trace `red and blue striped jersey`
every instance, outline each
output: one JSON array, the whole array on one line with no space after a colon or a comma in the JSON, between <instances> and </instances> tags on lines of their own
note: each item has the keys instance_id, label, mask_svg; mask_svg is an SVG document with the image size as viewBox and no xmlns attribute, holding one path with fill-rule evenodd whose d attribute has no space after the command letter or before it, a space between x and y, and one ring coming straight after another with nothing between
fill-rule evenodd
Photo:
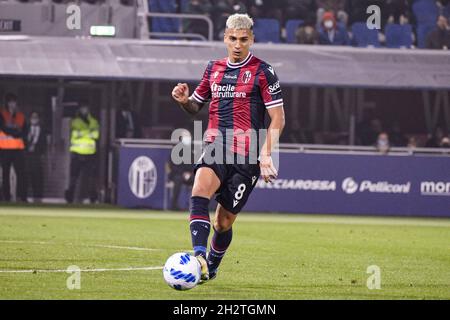
<instances>
[{"instance_id":1,"label":"red and blue striped jersey","mask_svg":"<svg viewBox=\"0 0 450 320\"><path fill-rule=\"evenodd\" d=\"M246 59L239 63L231 63L228 58L209 62L200 83L190 97L202 105L210 100L208 129L206 135L206 142L214 142L219 132L225 137L227 131L233 130L233 136L232 151L241 154L248 154L250 138L247 134L244 144L237 143L239 136L251 129L257 131L265 128L265 117L266 109L283 106L283 99L279 80L272 66L249 53Z\"/></svg>"}]
</instances>

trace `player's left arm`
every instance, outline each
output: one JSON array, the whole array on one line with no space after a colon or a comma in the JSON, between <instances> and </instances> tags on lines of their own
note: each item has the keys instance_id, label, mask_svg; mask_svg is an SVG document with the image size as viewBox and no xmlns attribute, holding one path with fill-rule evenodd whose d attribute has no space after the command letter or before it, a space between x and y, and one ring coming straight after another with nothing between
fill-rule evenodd
<instances>
[{"instance_id":1,"label":"player's left arm","mask_svg":"<svg viewBox=\"0 0 450 320\"><path fill-rule=\"evenodd\" d=\"M266 139L261 149L260 156L260 163L261 175L266 182L270 182L277 177L278 173L273 163L272 158L272 152L274 148L278 143L282 132L285 126L285 115L283 105L277 107L268 109L268 113L271 120L267 133Z\"/></svg>"},{"instance_id":2,"label":"player's left arm","mask_svg":"<svg viewBox=\"0 0 450 320\"><path fill-rule=\"evenodd\" d=\"M272 66L265 64L262 67L259 79L260 93L268 113L271 120L264 143L262 146L259 159L260 163L261 175L266 182L270 182L277 177L278 173L272 161L272 151L278 142L285 125L285 117L283 103L282 92L280 82Z\"/></svg>"}]
</instances>

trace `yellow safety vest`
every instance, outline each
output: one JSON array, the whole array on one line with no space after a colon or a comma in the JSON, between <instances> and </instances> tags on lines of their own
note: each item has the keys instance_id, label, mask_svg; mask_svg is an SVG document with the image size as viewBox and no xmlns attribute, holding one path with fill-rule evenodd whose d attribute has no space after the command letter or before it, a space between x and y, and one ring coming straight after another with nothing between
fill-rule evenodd
<instances>
[{"instance_id":1,"label":"yellow safety vest","mask_svg":"<svg viewBox=\"0 0 450 320\"><path fill-rule=\"evenodd\" d=\"M79 117L72 120L71 125L71 141L70 152L76 153L82 155L91 155L96 153L96 142L99 138L99 126L98 122L95 118L88 114L88 122L86 122Z\"/></svg>"}]
</instances>

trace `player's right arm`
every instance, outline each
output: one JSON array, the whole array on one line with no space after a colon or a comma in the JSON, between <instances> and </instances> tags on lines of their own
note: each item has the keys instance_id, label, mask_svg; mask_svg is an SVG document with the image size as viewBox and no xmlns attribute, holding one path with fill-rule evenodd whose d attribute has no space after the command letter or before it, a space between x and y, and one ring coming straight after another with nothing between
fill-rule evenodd
<instances>
[{"instance_id":1,"label":"player's right arm","mask_svg":"<svg viewBox=\"0 0 450 320\"><path fill-rule=\"evenodd\" d=\"M194 115L200 111L202 107L206 104L211 97L211 92L210 85L209 81L212 70L213 63L214 62L210 61L207 67L199 84L196 88L191 96L189 96L189 86L185 83L178 83L174 88L172 92L173 98L177 101L181 108L190 114Z\"/></svg>"},{"instance_id":2,"label":"player's right arm","mask_svg":"<svg viewBox=\"0 0 450 320\"><path fill-rule=\"evenodd\" d=\"M178 83L174 88L172 92L172 97L173 97L175 101L177 101L181 108L191 115L194 115L200 111L203 105L199 103L193 99L189 97L189 88L187 84L185 83Z\"/></svg>"}]
</instances>

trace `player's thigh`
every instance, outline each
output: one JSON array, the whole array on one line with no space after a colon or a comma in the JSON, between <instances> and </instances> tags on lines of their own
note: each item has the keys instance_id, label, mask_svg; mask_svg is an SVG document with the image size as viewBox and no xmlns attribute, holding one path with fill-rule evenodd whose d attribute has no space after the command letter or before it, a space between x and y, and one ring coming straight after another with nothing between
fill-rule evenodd
<instances>
[{"instance_id":1,"label":"player's thigh","mask_svg":"<svg viewBox=\"0 0 450 320\"><path fill-rule=\"evenodd\" d=\"M234 169L233 172L222 185L220 192L216 198L219 203L226 209L230 212L236 215L242 210L255 186L257 179L259 176L259 167L255 166L256 167L248 167L245 173L240 169L238 170Z\"/></svg>"},{"instance_id":2,"label":"player's thigh","mask_svg":"<svg viewBox=\"0 0 450 320\"><path fill-rule=\"evenodd\" d=\"M210 199L215 193L220 186L220 181L213 169L206 167L200 167L196 172L194 180L194 184L192 190L192 196L197 196L204 197Z\"/></svg>"},{"instance_id":3,"label":"player's thigh","mask_svg":"<svg viewBox=\"0 0 450 320\"><path fill-rule=\"evenodd\" d=\"M224 232L229 230L232 226L237 217L237 215L231 212L226 209L219 203L217 206L215 214L214 225L214 229L219 232Z\"/></svg>"}]
</instances>

